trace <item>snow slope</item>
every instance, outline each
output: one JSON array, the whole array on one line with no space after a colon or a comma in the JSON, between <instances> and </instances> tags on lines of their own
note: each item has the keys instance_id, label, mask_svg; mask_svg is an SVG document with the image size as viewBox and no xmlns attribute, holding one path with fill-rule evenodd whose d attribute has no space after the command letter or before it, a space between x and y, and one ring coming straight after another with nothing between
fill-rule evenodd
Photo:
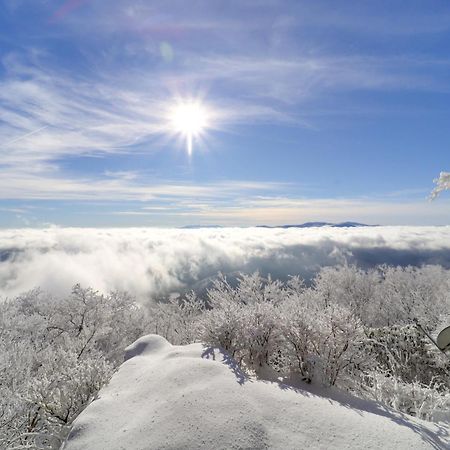
<instances>
[{"instance_id":1,"label":"snow slope","mask_svg":"<svg viewBox=\"0 0 450 450\"><path fill-rule=\"evenodd\" d=\"M395 412L376 403L364 401L342 394L336 394L331 398L303 389L293 388L277 383L251 380L244 376L231 358L216 349L207 349L199 343L186 346L172 346L162 337L151 335L139 339L126 350L125 362L99 396L77 419L64 449L73 450L215 449L363 449L450 449L450 426L425 422Z\"/></svg>"}]
</instances>

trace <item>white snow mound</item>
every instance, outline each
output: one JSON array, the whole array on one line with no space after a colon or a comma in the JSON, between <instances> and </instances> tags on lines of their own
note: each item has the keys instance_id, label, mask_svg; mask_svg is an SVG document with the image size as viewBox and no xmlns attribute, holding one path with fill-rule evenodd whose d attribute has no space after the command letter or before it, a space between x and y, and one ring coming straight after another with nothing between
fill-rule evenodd
<instances>
[{"instance_id":1,"label":"white snow mound","mask_svg":"<svg viewBox=\"0 0 450 450\"><path fill-rule=\"evenodd\" d=\"M324 396L330 391L313 392L272 382L257 381L246 378L230 357L217 349L207 348L201 344L173 346L160 336L150 335L141 338L127 348L125 361L106 387L100 391L99 398L90 404L76 420L65 446L64 450L130 450L169 449L343 449L450 449L449 426L421 421L386 408L374 402L363 401L347 395L334 393L333 398Z\"/></svg>"}]
</instances>

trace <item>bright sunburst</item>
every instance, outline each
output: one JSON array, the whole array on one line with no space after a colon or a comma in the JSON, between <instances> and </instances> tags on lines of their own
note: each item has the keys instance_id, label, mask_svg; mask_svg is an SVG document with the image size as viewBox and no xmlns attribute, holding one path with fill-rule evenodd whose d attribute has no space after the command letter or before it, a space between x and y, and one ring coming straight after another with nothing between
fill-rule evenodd
<instances>
[{"instance_id":1,"label":"bright sunburst","mask_svg":"<svg viewBox=\"0 0 450 450\"><path fill-rule=\"evenodd\" d=\"M182 136L186 141L187 151L190 156L192 153L193 145L193 141L201 136L204 131L210 126L210 120L211 118L206 107L201 104L201 102L194 100L187 101L181 101L175 106L171 112L171 127L175 133Z\"/></svg>"}]
</instances>

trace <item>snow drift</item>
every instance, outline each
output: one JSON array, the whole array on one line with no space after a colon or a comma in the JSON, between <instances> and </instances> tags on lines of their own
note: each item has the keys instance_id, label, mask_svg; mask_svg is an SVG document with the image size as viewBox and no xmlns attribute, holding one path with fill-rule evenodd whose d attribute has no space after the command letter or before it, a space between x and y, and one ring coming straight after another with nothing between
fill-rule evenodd
<instances>
[{"instance_id":1,"label":"snow drift","mask_svg":"<svg viewBox=\"0 0 450 450\"><path fill-rule=\"evenodd\" d=\"M360 400L341 393L335 393L332 398L324 396L332 392L292 387L273 382L256 381L248 378L241 372L232 359L218 349L206 348L202 345L172 346L162 337L151 335L139 339L127 349L124 363L112 378L110 383L100 391L98 399L89 405L76 420L64 450L97 450L204 449L327 449L331 448L366 449L439 449L450 448L449 424L437 424L421 421L386 408L376 403Z\"/></svg>"}]
</instances>

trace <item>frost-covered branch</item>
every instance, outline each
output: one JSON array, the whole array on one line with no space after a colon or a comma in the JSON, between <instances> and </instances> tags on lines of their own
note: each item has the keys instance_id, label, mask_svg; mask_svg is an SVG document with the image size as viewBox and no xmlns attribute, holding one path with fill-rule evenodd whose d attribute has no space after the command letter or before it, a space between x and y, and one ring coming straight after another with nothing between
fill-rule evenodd
<instances>
[{"instance_id":1,"label":"frost-covered branch","mask_svg":"<svg viewBox=\"0 0 450 450\"><path fill-rule=\"evenodd\" d=\"M437 178L433 180L436 185L436 186L431 193L430 197L432 200L436 198L440 195L440 193L446 190L450 190L450 172L441 172L438 178Z\"/></svg>"}]
</instances>

